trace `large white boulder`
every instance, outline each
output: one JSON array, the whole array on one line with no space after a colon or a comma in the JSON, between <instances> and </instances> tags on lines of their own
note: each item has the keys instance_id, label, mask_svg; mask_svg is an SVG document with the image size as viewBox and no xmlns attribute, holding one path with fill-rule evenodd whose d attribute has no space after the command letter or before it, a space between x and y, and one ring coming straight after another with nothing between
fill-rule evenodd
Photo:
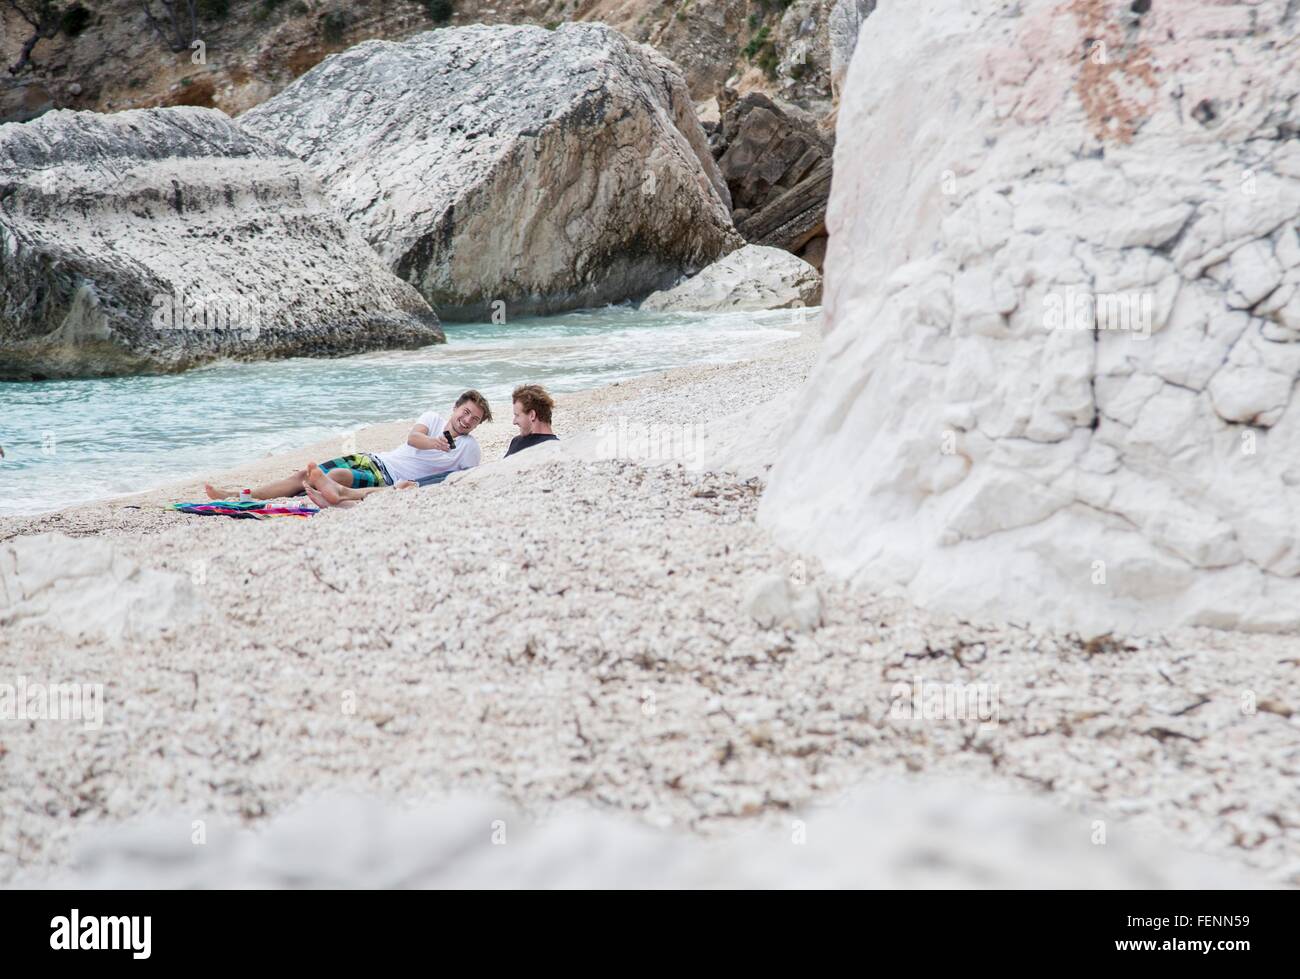
<instances>
[{"instance_id":1,"label":"large white boulder","mask_svg":"<svg viewBox=\"0 0 1300 979\"><path fill-rule=\"evenodd\" d=\"M397 279L329 205L312 173L287 150L241 131L224 113L195 106L112 113L53 111L29 123L0 125L0 380L91 376L183 370L212 360L347 354L377 349L424 346L444 340L437 317L413 288Z\"/></svg>"},{"instance_id":2,"label":"large white boulder","mask_svg":"<svg viewBox=\"0 0 1300 979\"><path fill-rule=\"evenodd\" d=\"M822 277L811 264L783 249L749 244L725 256L671 289L653 293L642 302L640 309L646 311L739 311L793 308L815 306L821 299Z\"/></svg>"},{"instance_id":3,"label":"large white boulder","mask_svg":"<svg viewBox=\"0 0 1300 979\"><path fill-rule=\"evenodd\" d=\"M731 223L729 194L713 160L683 79L671 61L603 25L567 24L554 31L532 26L476 26L425 32L401 42L368 41L329 58L279 95L239 117L245 129L279 141L303 158L319 177L336 206L399 276L416 286L444 318L474 318L504 310L511 317L638 298L676 281L743 243Z\"/></svg>"},{"instance_id":4,"label":"large white boulder","mask_svg":"<svg viewBox=\"0 0 1300 979\"><path fill-rule=\"evenodd\" d=\"M870 588L902 590L919 604L984 619L1027 619L1091 633L1191 624L1259 630L1300 627L1300 408L1292 393L1300 362L1300 103L1294 98L1300 51L1293 42L1300 15L1284 0L1235 5L1030 1L1014 5L957 5L945 0L883 0L864 26L841 103L829 222L824 347L760 511L782 540L820 555L828 566Z\"/></svg>"}]
</instances>

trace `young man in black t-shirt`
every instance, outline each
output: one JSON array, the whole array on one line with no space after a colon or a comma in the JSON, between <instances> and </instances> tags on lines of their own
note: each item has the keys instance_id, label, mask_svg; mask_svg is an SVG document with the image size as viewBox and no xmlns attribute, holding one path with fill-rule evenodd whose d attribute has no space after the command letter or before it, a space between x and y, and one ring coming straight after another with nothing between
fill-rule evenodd
<instances>
[{"instance_id":1,"label":"young man in black t-shirt","mask_svg":"<svg viewBox=\"0 0 1300 979\"><path fill-rule=\"evenodd\" d=\"M513 438L506 453L507 457L517 452L540 443L558 439L551 428L553 400L541 385L528 384L517 387L512 394L514 424L519 428L520 434Z\"/></svg>"}]
</instances>

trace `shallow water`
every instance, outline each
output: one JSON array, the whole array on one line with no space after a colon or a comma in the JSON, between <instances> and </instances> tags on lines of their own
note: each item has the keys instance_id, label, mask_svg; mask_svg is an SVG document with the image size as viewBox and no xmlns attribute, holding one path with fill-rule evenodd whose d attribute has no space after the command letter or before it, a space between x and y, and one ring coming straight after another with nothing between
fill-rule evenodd
<instances>
[{"instance_id":1,"label":"shallow water","mask_svg":"<svg viewBox=\"0 0 1300 979\"><path fill-rule=\"evenodd\" d=\"M463 389L477 386L488 398L499 420L509 420L509 393L518 383L540 382L553 392L572 392L686 364L738 362L758 347L794 336L796 317L816 315L810 310L717 314L644 314L630 308L615 307L501 324L444 324L448 344L335 359L302 358L247 364L217 364L178 375L0 384L0 516L38 513L81 502L160 486L351 431L363 425L415 416L428 407L446 408Z\"/></svg>"}]
</instances>

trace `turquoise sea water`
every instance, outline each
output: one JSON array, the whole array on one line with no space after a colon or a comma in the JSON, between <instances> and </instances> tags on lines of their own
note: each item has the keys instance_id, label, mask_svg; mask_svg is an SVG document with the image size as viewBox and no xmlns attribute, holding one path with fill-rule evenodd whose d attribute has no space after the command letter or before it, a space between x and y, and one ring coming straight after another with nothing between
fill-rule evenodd
<instances>
[{"instance_id":1,"label":"turquoise sea water","mask_svg":"<svg viewBox=\"0 0 1300 979\"><path fill-rule=\"evenodd\" d=\"M81 502L149 488L234 465L378 422L415 416L428 407L445 407L466 387L482 389L500 418L509 419L508 393L519 383L538 382L557 393L581 390L672 367L743 360L757 347L793 335L792 311L716 314L643 314L630 308L613 307L502 324L444 324L448 343L412 351L383 352L330 360L304 358L246 364L217 364L178 375L0 384L0 516L38 513Z\"/></svg>"}]
</instances>

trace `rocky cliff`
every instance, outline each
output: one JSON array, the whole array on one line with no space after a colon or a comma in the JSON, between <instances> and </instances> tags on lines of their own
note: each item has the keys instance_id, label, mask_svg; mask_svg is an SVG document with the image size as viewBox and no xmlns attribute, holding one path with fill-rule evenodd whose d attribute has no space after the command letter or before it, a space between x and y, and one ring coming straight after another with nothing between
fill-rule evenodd
<instances>
[{"instance_id":1,"label":"rocky cliff","mask_svg":"<svg viewBox=\"0 0 1300 979\"><path fill-rule=\"evenodd\" d=\"M183 0L174 5L182 14L175 29L158 0L16 0L0 5L0 54L7 68L22 65L16 72L0 72L0 122L26 120L52 108L112 110L182 104L215 107L235 116L275 94L327 56L367 39L402 39L437 25L530 24L552 27L567 21L604 22L655 48L679 65L697 102L712 98L729 79L742 92L760 90L815 109L828 107L831 95L829 19L834 0L695 0L686 4L651 0L196 0L192 26ZM153 11L156 30L144 11Z\"/></svg>"},{"instance_id":2,"label":"rocky cliff","mask_svg":"<svg viewBox=\"0 0 1300 979\"><path fill-rule=\"evenodd\" d=\"M0 125L0 379L77 377L185 369L214 359L343 354L378 348L423 346L443 339L437 318L413 289L390 274L360 238L330 209L313 175L286 150L245 133L217 110L185 107L104 114L55 110L30 123Z\"/></svg>"},{"instance_id":3,"label":"rocky cliff","mask_svg":"<svg viewBox=\"0 0 1300 979\"><path fill-rule=\"evenodd\" d=\"M502 312L511 317L622 301L669 285L743 243L731 224L728 193L706 143L684 83L671 62L604 25L568 25L553 31L527 26L451 28L427 32L403 42L366 42L327 60L277 97L239 117L245 130L278 141L301 157L319 177L335 207L399 276L417 287L442 317L467 318Z\"/></svg>"},{"instance_id":4,"label":"rocky cliff","mask_svg":"<svg viewBox=\"0 0 1300 979\"><path fill-rule=\"evenodd\" d=\"M872 588L901 590L918 603L976 618L1027 619L1091 633L1186 624L1253 629L1300 628L1300 408L1293 393L1300 366L1300 105L1295 98L1300 8L1283 0L1245 4L1032 0L1015 5L955 5L946 0L883 0L866 23L841 99L828 227L825 348L763 502L762 517L785 541L823 556L831 567Z\"/></svg>"},{"instance_id":5,"label":"rocky cliff","mask_svg":"<svg viewBox=\"0 0 1300 979\"><path fill-rule=\"evenodd\" d=\"M431 27L430 4L401 0L195 0L193 22L188 17L189 0L176 0L173 6L179 14L175 28L160 0L16 0L0 5L0 53L7 71L0 71L0 121L23 121L55 107L102 111L177 105L216 107L232 115L270 97L329 54L371 37L403 37ZM26 64L22 65L22 51L35 36ZM152 12L156 29L145 9Z\"/></svg>"}]
</instances>

